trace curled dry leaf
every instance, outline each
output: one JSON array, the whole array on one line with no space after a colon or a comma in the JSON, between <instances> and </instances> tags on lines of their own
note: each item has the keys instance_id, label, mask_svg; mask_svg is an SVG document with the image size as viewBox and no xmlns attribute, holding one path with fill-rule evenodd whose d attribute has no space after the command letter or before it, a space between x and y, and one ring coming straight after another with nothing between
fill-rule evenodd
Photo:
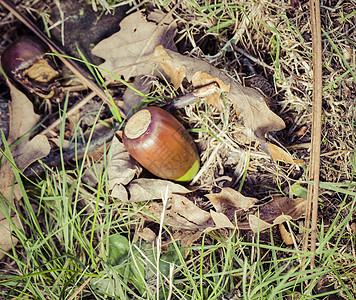
<instances>
[{"instance_id":1,"label":"curled dry leaf","mask_svg":"<svg viewBox=\"0 0 356 300\"><path fill-rule=\"evenodd\" d=\"M197 206L190 200L183 196L179 195L173 195L172 200L172 207L170 211L171 216L176 220L182 223L186 223L185 226L194 227L194 224L198 228L202 228L207 225L211 221L211 217L210 213L201 209Z\"/></svg>"},{"instance_id":2,"label":"curled dry leaf","mask_svg":"<svg viewBox=\"0 0 356 300\"><path fill-rule=\"evenodd\" d=\"M183 194L191 192L183 186L166 180L145 178L139 178L131 181L125 188L118 189L112 191L112 196L119 199L120 201L129 202L138 202L158 199L162 199L166 194L167 187L168 189L168 198L171 198L173 194Z\"/></svg>"},{"instance_id":3,"label":"curled dry leaf","mask_svg":"<svg viewBox=\"0 0 356 300\"><path fill-rule=\"evenodd\" d=\"M289 232L287 230L284 225L285 224L279 224L279 228L281 236L283 240L286 245L292 245L294 243L293 240L292 234Z\"/></svg>"},{"instance_id":4,"label":"curled dry leaf","mask_svg":"<svg viewBox=\"0 0 356 300\"><path fill-rule=\"evenodd\" d=\"M263 205L259 206L259 211L254 214L249 215L249 222L251 229L255 232L261 231L267 229L291 219L295 220L298 219L305 214L306 208L306 199L299 198L295 199L284 197L277 197Z\"/></svg>"},{"instance_id":5,"label":"curled dry leaf","mask_svg":"<svg viewBox=\"0 0 356 300\"><path fill-rule=\"evenodd\" d=\"M203 210L198 207L191 201L185 197L181 195L173 195L171 200L167 206L165 213L164 224L172 227L179 231L183 232L186 230L203 232L203 230L210 226L214 226L210 213ZM148 211L156 218L153 218L148 215L142 215L145 220L152 222L159 222L163 211L163 207L162 203L152 202L147 206Z\"/></svg>"},{"instance_id":6,"label":"curled dry leaf","mask_svg":"<svg viewBox=\"0 0 356 300\"><path fill-rule=\"evenodd\" d=\"M213 205L217 212L223 213L232 221L235 217L239 217L244 214L244 212L253 207L256 203L258 199L243 196L242 194L235 190L231 188L222 188L221 193L207 194L206 196L210 201Z\"/></svg>"},{"instance_id":7,"label":"curled dry leaf","mask_svg":"<svg viewBox=\"0 0 356 300\"><path fill-rule=\"evenodd\" d=\"M109 153L110 160L107 167L108 177L108 186L110 190L114 189L115 185L121 185L119 184L127 185L135 176L140 174L142 168L138 164L130 155L122 143L118 139L117 137L114 137L111 144L110 148Z\"/></svg>"},{"instance_id":8,"label":"curled dry leaf","mask_svg":"<svg viewBox=\"0 0 356 300\"><path fill-rule=\"evenodd\" d=\"M170 78L173 84L176 88L180 85L184 77L196 87L205 85L212 82L216 82L220 87L220 92L210 97L209 102L220 109L220 93L227 92L227 97L234 105L236 110L243 118L246 127L250 128L258 139L264 139L266 133L273 131L278 131L286 128L283 120L269 109L262 95L254 89L241 86L241 85L228 76L222 71L201 60L185 56L158 45L154 52L153 59L165 72Z\"/></svg>"},{"instance_id":9,"label":"curled dry leaf","mask_svg":"<svg viewBox=\"0 0 356 300\"><path fill-rule=\"evenodd\" d=\"M171 15L162 12L158 10L154 10L148 13L141 11L131 14L121 21L120 26L121 30L108 38L103 40L94 47L92 51L93 54L106 60L100 67L106 71L110 72L119 77L122 76L127 80L131 77L142 75L148 75L153 73L154 69L149 61L156 46L163 45L169 49L176 50L173 38L176 32L176 24ZM106 80L113 81L115 80L113 76L107 73L104 76Z\"/></svg>"},{"instance_id":10,"label":"curled dry leaf","mask_svg":"<svg viewBox=\"0 0 356 300\"><path fill-rule=\"evenodd\" d=\"M291 154L285 150L273 144L269 143L267 143L268 148L271 155L271 156L275 162L279 161L287 163L294 165L296 163L293 158Z\"/></svg>"}]
</instances>

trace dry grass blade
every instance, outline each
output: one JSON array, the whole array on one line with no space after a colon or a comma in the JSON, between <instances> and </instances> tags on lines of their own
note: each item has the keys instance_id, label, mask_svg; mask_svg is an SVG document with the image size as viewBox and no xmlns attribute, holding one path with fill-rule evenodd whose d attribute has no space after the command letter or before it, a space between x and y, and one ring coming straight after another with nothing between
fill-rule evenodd
<instances>
[{"instance_id":1,"label":"dry grass blade","mask_svg":"<svg viewBox=\"0 0 356 300\"><path fill-rule=\"evenodd\" d=\"M313 85L313 112L311 158L311 162L309 176L309 180L313 182L313 185L309 184L308 188L307 207L307 211L305 225L308 231L310 227L310 216L312 220L311 225L311 252L314 253L316 248L317 208L318 210L319 184L320 161L321 127L322 103L322 57L321 38L320 5L319 1L311 0L310 3L310 10L313 46L313 78L314 76ZM309 234L307 231L304 241L303 250L306 251L308 246L308 238ZM311 261L311 267L313 267L315 258L313 255Z\"/></svg>"}]
</instances>

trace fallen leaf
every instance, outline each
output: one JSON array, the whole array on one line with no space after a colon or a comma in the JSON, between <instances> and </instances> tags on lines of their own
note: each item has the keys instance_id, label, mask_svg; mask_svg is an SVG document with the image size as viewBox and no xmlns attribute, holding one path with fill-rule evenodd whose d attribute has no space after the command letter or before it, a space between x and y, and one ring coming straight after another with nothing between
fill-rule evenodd
<instances>
[{"instance_id":1,"label":"fallen leaf","mask_svg":"<svg viewBox=\"0 0 356 300\"><path fill-rule=\"evenodd\" d=\"M286 230L285 226L283 224L279 224L279 228L281 236L283 240L286 245L293 245L294 241L293 240L292 234Z\"/></svg>"},{"instance_id":2,"label":"fallen leaf","mask_svg":"<svg viewBox=\"0 0 356 300\"><path fill-rule=\"evenodd\" d=\"M108 186L110 191L117 185L125 185L129 183L135 176L140 174L142 169L134 159L130 155L123 144L119 141L117 137L114 137L110 146L109 155L110 159L108 163L107 169L108 177Z\"/></svg>"},{"instance_id":3,"label":"fallen leaf","mask_svg":"<svg viewBox=\"0 0 356 300\"><path fill-rule=\"evenodd\" d=\"M144 240L148 243L152 243L156 238L156 234L149 228L145 227L147 228L144 228L140 231L138 232L138 236Z\"/></svg>"},{"instance_id":4,"label":"fallen leaf","mask_svg":"<svg viewBox=\"0 0 356 300\"><path fill-rule=\"evenodd\" d=\"M21 143L14 149L13 154L14 159L19 170L23 172L29 165L38 160L46 156L50 153L51 148L49 144L48 139L45 135L37 135L25 144Z\"/></svg>"},{"instance_id":5,"label":"fallen leaf","mask_svg":"<svg viewBox=\"0 0 356 300\"><path fill-rule=\"evenodd\" d=\"M156 45L164 45L167 49L177 50L173 39L176 32L176 23L170 14L166 14L159 10L154 10L148 14L142 10L131 14L122 20L120 24L120 31L109 37L103 40L93 48L92 53L93 54L104 59L104 63L100 65L100 68L112 73L118 77L122 76L127 80L131 77L142 75L148 75L153 73L154 68L149 61ZM115 81L114 77L108 73L103 76L110 81Z\"/></svg>"},{"instance_id":6,"label":"fallen leaf","mask_svg":"<svg viewBox=\"0 0 356 300\"><path fill-rule=\"evenodd\" d=\"M201 209L197 206L190 200L183 196L179 195L173 195L172 200L172 209L171 207L170 213L173 217L173 218L178 216L175 215L178 215L183 218L196 225L205 225L211 220L211 216L210 213Z\"/></svg>"},{"instance_id":7,"label":"fallen leaf","mask_svg":"<svg viewBox=\"0 0 356 300\"><path fill-rule=\"evenodd\" d=\"M157 46L153 55L153 60L157 62L160 67L164 70L174 83L175 87L180 85L182 80L182 69L188 81L193 83L194 77L194 85L200 86L214 81L220 86L220 93L224 92L227 93L227 98L234 104L236 111L240 114L244 121L245 126L251 129L257 138L264 140L265 134L271 131L278 131L284 129L285 125L283 120L269 109L262 95L257 91L251 88L244 87L220 70L201 60L185 56L160 46ZM221 103L217 101L217 94L211 101L213 105L219 108Z\"/></svg>"},{"instance_id":8,"label":"fallen leaf","mask_svg":"<svg viewBox=\"0 0 356 300\"><path fill-rule=\"evenodd\" d=\"M231 222L227 216L225 214L213 211L211 211L211 216L215 224L215 228L211 226L209 230L215 229L226 228L230 228L234 229L235 227Z\"/></svg>"},{"instance_id":9,"label":"fallen leaf","mask_svg":"<svg viewBox=\"0 0 356 300\"><path fill-rule=\"evenodd\" d=\"M291 154L285 150L281 148L276 145L269 143L267 143L268 148L270 152L271 156L275 162L279 161L287 163L294 165L296 163L293 158Z\"/></svg>"},{"instance_id":10,"label":"fallen leaf","mask_svg":"<svg viewBox=\"0 0 356 300\"><path fill-rule=\"evenodd\" d=\"M12 236L13 227L9 223L8 219L0 219L0 248L4 251L8 251L12 249L12 246L17 244L18 243L18 239L17 238ZM21 226L20 222L17 216L11 217L11 221L15 227L20 228ZM0 255L0 261L5 255L5 254L1 252Z\"/></svg>"},{"instance_id":11,"label":"fallen leaf","mask_svg":"<svg viewBox=\"0 0 356 300\"><path fill-rule=\"evenodd\" d=\"M182 230L181 230L179 230L173 233L173 239L175 242L180 241L181 241L181 247L183 248L187 248L192 246L192 244L200 238L203 232L203 231ZM190 249L185 249L184 252L184 256L186 257L190 253ZM170 243L173 241L169 241Z\"/></svg>"},{"instance_id":12,"label":"fallen leaf","mask_svg":"<svg viewBox=\"0 0 356 300\"><path fill-rule=\"evenodd\" d=\"M263 205L259 206L259 211L254 214L249 215L249 223L251 228L255 233L272 227L279 224L291 219L295 220L298 219L305 214L306 210L306 204L305 206L306 199L299 198L295 199L284 197L277 197Z\"/></svg>"},{"instance_id":13,"label":"fallen leaf","mask_svg":"<svg viewBox=\"0 0 356 300\"><path fill-rule=\"evenodd\" d=\"M240 216L246 211L254 206L257 201L257 199L249 197L246 197L237 191L231 188L222 188L220 193L209 194L205 195L210 201L213 205L217 212L221 212L225 214L230 220L232 220Z\"/></svg>"},{"instance_id":14,"label":"fallen leaf","mask_svg":"<svg viewBox=\"0 0 356 300\"><path fill-rule=\"evenodd\" d=\"M172 227L176 230L190 230L202 232L205 229L210 226L215 226L211 218L210 213L203 210L198 207L191 201L185 197L180 195L173 195L171 200L165 211L164 224ZM142 217L146 220L150 222L160 222L163 209L163 203L152 202L146 206L147 209L155 218L147 214L142 214Z\"/></svg>"},{"instance_id":15,"label":"fallen leaf","mask_svg":"<svg viewBox=\"0 0 356 300\"><path fill-rule=\"evenodd\" d=\"M181 185L166 180L145 178L140 178L131 181L126 187L127 195L129 195L128 202L136 202L160 199L166 194L166 190L168 186L168 198L171 198L173 194L183 194L188 193L191 191ZM117 194L112 192L112 196L117 198L121 201L127 202L122 199L122 194ZM122 193L122 188L120 192Z\"/></svg>"},{"instance_id":16,"label":"fallen leaf","mask_svg":"<svg viewBox=\"0 0 356 300\"><path fill-rule=\"evenodd\" d=\"M356 222L355 222L351 224L350 227L350 228L353 234L354 233L355 235L356 231Z\"/></svg>"},{"instance_id":17,"label":"fallen leaf","mask_svg":"<svg viewBox=\"0 0 356 300\"><path fill-rule=\"evenodd\" d=\"M254 215L249 215L248 217L250 228L254 233L260 232L264 230L268 229L272 227L277 224L271 224Z\"/></svg>"},{"instance_id":18,"label":"fallen leaf","mask_svg":"<svg viewBox=\"0 0 356 300\"><path fill-rule=\"evenodd\" d=\"M39 116L34 113L32 102L20 91L17 89L8 81L12 100L9 105L10 119L10 128L7 143L9 145L13 143L33 128L39 120ZM47 138L43 135L37 135L31 140L27 137L23 138L11 151L11 154L6 152L9 158L12 156L15 164L22 173L29 165L35 161L48 155L50 151L50 146ZM15 202L20 200L22 196L19 186L14 179L13 165L5 158L0 155L0 160L3 159L0 168L0 193L13 207ZM19 241L10 235L13 229L5 215L11 216L11 209L4 201L0 211L0 248L7 252ZM21 226L20 221L16 216L11 218L12 223L19 229ZM0 252L0 259L5 255Z\"/></svg>"},{"instance_id":19,"label":"fallen leaf","mask_svg":"<svg viewBox=\"0 0 356 300\"><path fill-rule=\"evenodd\" d=\"M277 197L262 205L254 205L258 200L253 198L245 197L236 191L229 188L224 188L222 192L217 194L209 194L208 197L217 206L217 211L212 210L208 212L201 209L194 203L183 195L172 195L171 206L167 206L165 214L164 224L174 228L182 233L186 230L202 232L204 231L210 231L223 228L236 228L242 230L251 230L255 233L267 229L291 219L296 220L305 214L305 199L292 199L285 197ZM163 207L162 203L152 202L147 209L156 218L153 218L148 215L143 215L144 219L151 222L159 222L161 218ZM235 221L235 214L237 210L244 212L239 216L245 216L249 222L243 222Z\"/></svg>"},{"instance_id":20,"label":"fallen leaf","mask_svg":"<svg viewBox=\"0 0 356 300\"><path fill-rule=\"evenodd\" d=\"M10 89L11 100L9 108L10 120L10 128L8 137L7 142L10 146L14 142L20 137L24 135L36 125L40 118L40 116L34 113L33 106L32 102L28 100L25 94L20 91L13 86L10 81L6 81Z\"/></svg>"}]
</instances>

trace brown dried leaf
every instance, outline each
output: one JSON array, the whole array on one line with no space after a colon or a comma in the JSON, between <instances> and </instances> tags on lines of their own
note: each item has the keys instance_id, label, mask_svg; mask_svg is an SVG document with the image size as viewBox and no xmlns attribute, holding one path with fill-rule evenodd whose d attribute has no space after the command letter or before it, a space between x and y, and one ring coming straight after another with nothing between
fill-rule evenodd
<instances>
[{"instance_id":1,"label":"brown dried leaf","mask_svg":"<svg viewBox=\"0 0 356 300\"><path fill-rule=\"evenodd\" d=\"M210 201L213 205L217 212L222 212L231 220L242 215L245 211L251 208L257 201L257 199L243 196L242 194L235 190L231 188L222 188L221 193L211 194L207 194L206 196Z\"/></svg>"},{"instance_id":2,"label":"brown dried leaf","mask_svg":"<svg viewBox=\"0 0 356 300\"><path fill-rule=\"evenodd\" d=\"M172 211L168 208L165 212L164 223L165 225L174 227L175 228L179 228L179 230L197 230L202 229L197 225L191 222L184 217L183 217L176 213L170 212ZM163 203L152 202L145 208L156 218L153 218L145 213L143 216L144 219L150 222L160 222L162 213L163 211Z\"/></svg>"},{"instance_id":3,"label":"brown dried leaf","mask_svg":"<svg viewBox=\"0 0 356 300\"><path fill-rule=\"evenodd\" d=\"M173 233L173 240L176 241L181 241L181 244L182 248L187 248L191 246L192 246L192 244L200 238L203 232L203 231L183 230L179 230ZM184 255L185 257L189 254L190 250L189 249L185 249L184 251Z\"/></svg>"},{"instance_id":4,"label":"brown dried leaf","mask_svg":"<svg viewBox=\"0 0 356 300\"><path fill-rule=\"evenodd\" d=\"M9 108L10 116L10 128L8 137L7 142L10 145L20 137L21 137L25 134L35 126L39 120L40 116L34 113L33 106L32 102L28 100L28 99L24 93L17 89L8 81L7 82L10 89L11 100Z\"/></svg>"},{"instance_id":5,"label":"brown dried leaf","mask_svg":"<svg viewBox=\"0 0 356 300\"><path fill-rule=\"evenodd\" d=\"M126 197L131 196L126 200L129 202L138 202L158 199L162 199L162 197L165 197L167 188L168 188L168 198L171 198L173 194L185 194L191 191L181 185L166 180L145 178L140 178L132 181L126 186ZM112 196L117 198L121 201L125 201L125 195L123 195L123 190L121 189L120 193L115 194L112 190Z\"/></svg>"},{"instance_id":6,"label":"brown dried leaf","mask_svg":"<svg viewBox=\"0 0 356 300\"><path fill-rule=\"evenodd\" d=\"M14 149L13 154L14 159L20 171L24 171L29 165L38 160L48 155L51 149L49 144L48 139L45 135L37 135L26 143L22 142Z\"/></svg>"},{"instance_id":7,"label":"brown dried leaf","mask_svg":"<svg viewBox=\"0 0 356 300\"><path fill-rule=\"evenodd\" d=\"M144 228L140 231L138 232L138 236L143 239L148 243L152 243L156 238L156 234L149 228L145 227L147 228Z\"/></svg>"},{"instance_id":8,"label":"brown dried leaf","mask_svg":"<svg viewBox=\"0 0 356 300\"><path fill-rule=\"evenodd\" d=\"M131 77L135 76L152 74L154 70L153 66L149 64L148 60L150 59L155 47L162 44L168 49L177 50L173 40L176 30L176 24L171 15L166 14L159 10L154 10L147 15L144 11L139 11L131 14L121 21L120 26L120 31L97 44L92 51L93 54L106 60L100 67L109 72L111 72L115 75L120 77L121 75L127 80ZM107 80L114 81L114 77L109 74L103 74Z\"/></svg>"},{"instance_id":9,"label":"brown dried leaf","mask_svg":"<svg viewBox=\"0 0 356 300\"><path fill-rule=\"evenodd\" d=\"M137 163L130 155L123 144L119 141L117 137L114 137L110 148L109 153L110 160L108 164L107 170L108 174L108 186L110 191L117 185L123 184L124 185L128 184L135 176L140 174L142 169Z\"/></svg>"},{"instance_id":10,"label":"brown dried leaf","mask_svg":"<svg viewBox=\"0 0 356 300\"><path fill-rule=\"evenodd\" d=\"M305 214L306 208L306 199L299 198L295 199L284 197L276 197L274 199L259 207L259 212L257 212L253 215L249 215L249 222L251 228L255 233L282 223L286 221L291 219L295 220L300 218L301 216Z\"/></svg>"},{"instance_id":11,"label":"brown dried leaf","mask_svg":"<svg viewBox=\"0 0 356 300\"><path fill-rule=\"evenodd\" d=\"M9 82L8 83L12 100L9 107L10 115L10 130L7 142L10 145L35 126L40 117L34 113L32 104L22 92L18 90ZM11 154L17 167L20 171L24 171L29 165L35 161L48 155L50 151L50 146L47 139L44 135L37 135L31 141L28 137L23 139L20 143L13 148ZM4 159L0 167L0 194L12 204L21 199L22 195L17 183L13 184L14 177L13 168L9 161ZM10 210L9 206L2 206L0 212L0 248L6 251L12 248L12 245L17 243L17 239L11 237L12 228L5 216L4 210ZM20 229L20 221L16 216L11 218L16 227ZM7 215L11 215L10 212L6 212ZM4 256L1 253L0 259ZM3 158L0 155L0 160Z\"/></svg>"},{"instance_id":12,"label":"brown dried leaf","mask_svg":"<svg viewBox=\"0 0 356 300\"><path fill-rule=\"evenodd\" d=\"M215 224L215 227L210 227L209 230L211 230L223 228L230 228L234 229L235 227L231 222L227 216L225 214L213 211L211 211L211 216Z\"/></svg>"},{"instance_id":13,"label":"brown dried leaf","mask_svg":"<svg viewBox=\"0 0 356 300\"><path fill-rule=\"evenodd\" d=\"M199 226L206 225L211 220L211 216L210 213L203 210L198 207L191 201L185 197L181 195L173 195L172 200L172 207L170 211L170 213L173 217L177 217L177 215L184 218L189 221L189 222Z\"/></svg>"},{"instance_id":14,"label":"brown dried leaf","mask_svg":"<svg viewBox=\"0 0 356 300\"><path fill-rule=\"evenodd\" d=\"M157 62L163 69L171 79L175 87L180 86L182 76L180 70L185 70L185 76L189 82L192 82L194 86L200 86L215 81L220 87L220 93L226 92L228 98L235 106L236 111L242 116L246 127L250 128L259 139L263 139L266 133L272 131L278 131L284 129L285 125L282 119L271 111L268 107L262 95L254 89L241 86L241 85L228 76L222 71L199 59L188 57L167 49L165 49L161 46L157 46L153 55L153 60ZM221 104L217 99L220 94L216 94L211 97L210 102L219 108ZM175 75L178 71L179 75Z\"/></svg>"},{"instance_id":15,"label":"brown dried leaf","mask_svg":"<svg viewBox=\"0 0 356 300\"><path fill-rule=\"evenodd\" d=\"M270 152L271 156L275 162L279 161L292 164L294 165L295 163L291 154L285 150L273 144L269 143L267 143L268 148Z\"/></svg>"},{"instance_id":16,"label":"brown dried leaf","mask_svg":"<svg viewBox=\"0 0 356 300\"><path fill-rule=\"evenodd\" d=\"M18 243L18 239L17 238L12 236L11 233L14 230L7 219L0 219L0 249L5 250L3 251L8 251L12 249L12 245L16 245ZM11 218L11 222L18 228L22 227L21 226L20 222L17 216L15 216ZM0 260L6 255L2 252L0 252Z\"/></svg>"},{"instance_id":17,"label":"brown dried leaf","mask_svg":"<svg viewBox=\"0 0 356 300\"><path fill-rule=\"evenodd\" d=\"M294 241L293 240L292 234L286 230L285 226L283 224L279 224L279 228L281 236L283 240L286 245L293 245Z\"/></svg>"}]
</instances>

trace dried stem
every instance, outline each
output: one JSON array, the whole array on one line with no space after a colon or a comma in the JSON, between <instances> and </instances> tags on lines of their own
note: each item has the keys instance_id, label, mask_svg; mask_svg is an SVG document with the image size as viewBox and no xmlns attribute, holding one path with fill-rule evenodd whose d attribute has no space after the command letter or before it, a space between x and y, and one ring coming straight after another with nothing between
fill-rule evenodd
<instances>
[{"instance_id":1,"label":"dried stem","mask_svg":"<svg viewBox=\"0 0 356 300\"><path fill-rule=\"evenodd\" d=\"M307 252L310 223L310 217L311 219L311 252L315 253L316 247L317 218L318 208L319 186L320 159L321 129L322 103L322 56L321 33L320 10L320 3L316 0L310 0L310 9L313 49L313 78L313 113L312 134L311 157L309 176L309 181L313 182L313 184L309 184L308 188L307 205L307 212L305 226L307 230L303 245L303 250ZM311 258L310 264L313 269L316 256L313 254Z\"/></svg>"}]
</instances>

